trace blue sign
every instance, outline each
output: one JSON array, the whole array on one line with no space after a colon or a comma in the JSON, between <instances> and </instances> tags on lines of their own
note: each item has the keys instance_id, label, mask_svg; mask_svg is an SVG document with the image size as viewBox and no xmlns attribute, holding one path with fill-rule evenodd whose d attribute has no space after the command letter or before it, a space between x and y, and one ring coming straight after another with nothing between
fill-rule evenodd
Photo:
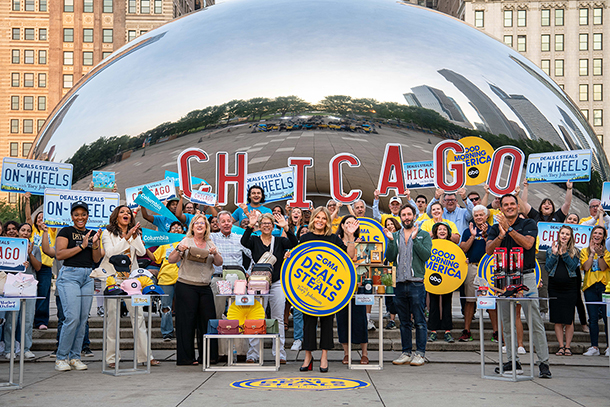
<instances>
[{"instance_id":1,"label":"blue sign","mask_svg":"<svg viewBox=\"0 0 610 407\"><path fill-rule=\"evenodd\" d=\"M150 297L151 299L150 295L132 295L131 300L131 305L135 307L139 307L150 306L151 304Z\"/></svg>"},{"instance_id":2,"label":"blue sign","mask_svg":"<svg viewBox=\"0 0 610 407\"><path fill-rule=\"evenodd\" d=\"M153 194L148 188L144 186L141 192L136 197L134 202L139 205L158 214L166 217L173 220L178 221L175 215Z\"/></svg>"},{"instance_id":3,"label":"blue sign","mask_svg":"<svg viewBox=\"0 0 610 407\"><path fill-rule=\"evenodd\" d=\"M181 241L185 236L184 234L172 233L167 233L161 232L146 228L142 228L142 240L146 248L169 244Z\"/></svg>"},{"instance_id":4,"label":"blue sign","mask_svg":"<svg viewBox=\"0 0 610 407\"><path fill-rule=\"evenodd\" d=\"M374 305L374 295L356 294L355 297L355 305Z\"/></svg>"},{"instance_id":5,"label":"blue sign","mask_svg":"<svg viewBox=\"0 0 610 407\"><path fill-rule=\"evenodd\" d=\"M128 188L127 187L125 191L126 201L126 205L133 209L137 208L138 204L134 201L141 190L142 191L144 187L148 188L153 194L156 197L160 200L166 200L172 198L176 196L175 187L172 180L165 179L160 181L154 182L147 184Z\"/></svg>"},{"instance_id":6,"label":"blue sign","mask_svg":"<svg viewBox=\"0 0 610 407\"><path fill-rule=\"evenodd\" d=\"M28 239L4 237L0 237L0 270L10 272L20 272L25 271L25 267L23 263L28 260L28 246L29 242Z\"/></svg>"},{"instance_id":7,"label":"blue sign","mask_svg":"<svg viewBox=\"0 0 610 407\"><path fill-rule=\"evenodd\" d=\"M179 187L179 177L178 173L166 170L165 173L165 179L172 180L174 184L175 187ZM209 185L206 181L200 178L195 177L191 177L191 184L192 186L201 184L202 183L206 185Z\"/></svg>"},{"instance_id":8,"label":"blue sign","mask_svg":"<svg viewBox=\"0 0 610 407\"><path fill-rule=\"evenodd\" d=\"M95 188L113 189L115 184L115 173L113 172L97 171L93 171L92 178L93 183Z\"/></svg>"},{"instance_id":9,"label":"blue sign","mask_svg":"<svg viewBox=\"0 0 610 407\"><path fill-rule=\"evenodd\" d=\"M246 177L246 182L248 190L252 186L258 186L262 188L265 194L265 201L268 203L289 199L293 197L294 193L294 172L292 166L283 168L265 171L249 174Z\"/></svg>"},{"instance_id":10,"label":"blue sign","mask_svg":"<svg viewBox=\"0 0 610 407\"><path fill-rule=\"evenodd\" d=\"M610 210L610 182L604 182L603 185L601 197L602 206L604 210Z\"/></svg>"},{"instance_id":11,"label":"blue sign","mask_svg":"<svg viewBox=\"0 0 610 407\"><path fill-rule=\"evenodd\" d=\"M590 181L591 173L592 150L582 150L555 152L534 154L530 154L528 158L526 173L526 178L529 183L560 183L569 181L576 182L586 182Z\"/></svg>"},{"instance_id":12,"label":"blue sign","mask_svg":"<svg viewBox=\"0 0 610 407\"><path fill-rule=\"evenodd\" d=\"M0 310L1 312L10 311L18 311L20 308L20 300L18 299L10 299L2 297L0 297Z\"/></svg>"},{"instance_id":13,"label":"blue sign","mask_svg":"<svg viewBox=\"0 0 610 407\"><path fill-rule=\"evenodd\" d=\"M406 188L411 189L433 187L435 186L434 179L434 172L433 161L424 161L420 162L407 162L403 163L403 171L406 187Z\"/></svg>"},{"instance_id":14,"label":"blue sign","mask_svg":"<svg viewBox=\"0 0 610 407\"><path fill-rule=\"evenodd\" d=\"M545 251L552 247L553 243L559 239L559 230L564 224L557 223L539 222L538 227L539 251ZM565 224L570 227L571 227L574 233L575 243L575 247L581 250L589 246L589 239L593 226L578 225L572 224Z\"/></svg>"},{"instance_id":15,"label":"blue sign","mask_svg":"<svg viewBox=\"0 0 610 407\"><path fill-rule=\"evenodd\" d=\"M215 206L217 199L217 195L213 193L195 190L191 191L191 196L190 201L194 203L201 204L209 206Z\"/></svg>"},{"instance_id":16,"label":"blue sign","mask_svg":"<svg viewBox=\"0 0 610 407\"><path fill-rule=\"evenodd\" d=\"M105 228L109 223L109 218L112 212L120 203L120 197L119 193L87 191L46 189L44 195L44 222L49 227L59 228L74 225L71 216L71 204L77 201L83 201L88 204L89 214L87 227L94 228Z\"/></svg>"},{"instance_id":17,"label":"blue sign","mask_svg":"<svg viewBox=\"0 0 610 407\"><path fill-rule=\"evenodd\" d=\"M45 161L31 160L7 157L3 158L1 184L1 190L4 191L22 193L29 192L35 195L44 195L45 189L50 188L69 190L72 185L72 172L73 168L72 164L56 163Z\"/></svg>"}]
</instances>

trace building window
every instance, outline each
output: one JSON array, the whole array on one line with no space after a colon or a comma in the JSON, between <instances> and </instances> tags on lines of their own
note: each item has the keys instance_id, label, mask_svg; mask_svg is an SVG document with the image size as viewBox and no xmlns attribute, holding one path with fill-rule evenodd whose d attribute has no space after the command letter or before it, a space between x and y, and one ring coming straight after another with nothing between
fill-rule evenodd
<instances>
[{"instance_id":1,"label":"building window","mask_svg":"<svg viewBox=\"0 0 610 407\"><path fill-rule=\"evenodd\" d=\"M520 27L525 27L527 22L526 19L526 10L518 10L517 13L517 26Z\"/></svg>"},{"instance_id":2,"label":"building window","mask_svg":"<svg viewBox=\"0 0 610 407\"><path fill-rule=\"evenodd\" d=\"M25 28L24 33L24 39L28 41L34 41L35 39L35 29L33 28Z\"/></svg>"},{"instance_id":3,"label":"building window","mask_svg":"<svg viewBox=\"0 0 610 407\"><path fill-rule=\"evenodd\" d=\"M66 12L74 12L74 0L64 0L64 6L63 11Z\"/></svg>"},{"instance_id":4,"label":"building window","mask_svg":"<svg viewBox=\"0 0 610 407\"><path fill-rule=\"evenodd\" d=\"M518 37L517 35L517 50L520 52L526 52L526 36L519 35Z\"/></svg>"},{"instance_id":5,"label":"building window","mask_svg":"<svg viewBox=\"0 0 610 407\"><path fill-rule=\"evenodd\" d=\"M39 64L43 65L47 63L47 51L45 50L42 50L38 51L38 64Z\"/></svg>"},{"instance_id":6,"label":"building window","mask_svg":"<svg viewBox=\"0 0 610 407\"><path fill-rule=\"evenodd\" d=\"M83 0L83 12L88 13L93 13L93 0Z\"/></svg>"},{"instance_id":7,"label":"building window","mask_svg":"<svg viewBox=\"0 0 610 407\"><path fill-rule=\"evenodd\" d=\"M550 75L550 60L541 60L541 69L548 75Z\"/></svg>"},{"instance_id":8,"label":"building window","mask_svg":"<svg viewBox=\"0 0 610 407\"><path fill-rule=\"evenodd\" d=\"M154 10L155 14L161 14L163 13L162 6L162 0L154 0ZM476 16L476 10L475 12L475 18ZM482 28L482 25L481 26Z\"/></svg>"},{"instance_id":9,"label":"building window","mask_svg":"<svg viewBox=\"0 0 610 407\"><path fill-rule=\"evenodd\" d=\"M589 9L587 8L582 8L580 9L579 10L579 23L581 26L586 25L588 25L589 11Z\"/></svg>"},{"instance_id":10,"label":"building window","mask_svg":"<svg viewBox=\"0 0 610 407\"><path fill-rule=\"evenodd\" d=\"M46 12L47 10L47 0L39 0L39 11L42 12Z\"/></svg>"},{"instance_id":11,"label":"building window","mask_svg":"<svg viewBox=\"0 0 610 407\"><path fill-rule=\"evenodd\" d=\"M602 33L594 33L593 36L593 50L601 50L603 49L602 40L603 42L603 37Z\"/></svg>"},{"instance_id":12,"label":"building window","mask_svg":"<svg viewBox=\"0 0 610 407\"><path fill-rule=\"evenodd\" d=\"M45 120L43 119L38 119L37 122L37 133L39 133L41 128L42 128L45 122Z\"/></svg>"},{"instance_id":13,"label":"building window","mask_svg":"<svg viewBox=\"0 0 610 407\"><path fill-rule=\"evenodd\" d=\"M150 14L150 0L140 0L140 13L143 14Z\"/></svg>"},{"instance_id":14,"label":"building window","mask_svg":"<svg viewBox=\"0 0 610 407\"><path fill-rule=\"evenodd\" d=\"M11 73L11 86L14 87L19 87L20 85L20 73Z\"/></svg>"},{"instance_id":15,"label":"building window","mask_svg":"<svg viewBox=\"0 0 610 407\"><path fill-rule=\"evenodd\" d=\"M86 66L92 66L93 64L93 52L88 51L84 51L83 54L83 65Z\"/></svg>"},{"instance_id":16,"label":"building window","mask_svg":"<svg viewBox=\"0 0 610 407\"><path fill-rule=\"evenodd\" d=\"M23 157L27 157L28 156L32 146L32 143L30 142L25 142L23 143L22 144L22 155Z\"/></svg>"},{"instance_id":17,"label":"building window","mask_svg":"<svg viewBox=\"0 0 610 407\"><path fill-rule=\"evenodd\" d=\"M13 0L12 3L12 11L20 11L20 0Z\"/></svg>"},{"instance_id":18,"label":"building window","mask_svg":"<svg viewBox=\"0 0 610 407\"><path fill-rule=\"evenodd\" d=\"M603 75L603 64L602 59L593 59L593 75L595 76L599 76Z\"/></svg>"},{"instance_id":19,"label":"building window","mask_svg":"<svg viewBox=\"0 0 610 407\"><path fill-rule=\"evenodd\" d=\"M11 110L19 110L19 96L11 96Z\"/></svg>"},{"instance_id":20,"label":"building window","mask_svg":"<svg viewBox=\"0 0 610 407\"><path fill-rule=\"evenodd\" d=\"M15 64L19 64L20 62L20 51L18 50L12 50L12 63Z\"/></svg>"},{"instance_id":21,"label":"building window","mask_svg":"<svg viewBox=\"0 0 610 407\"><path fill-rule=\"evenodd\" d=\"M128 5L128 13L136 13L136 0L129 0Z\"/></svg>"},{"instance_id":22,"label":"building window","mask_svg":"<svg viewBox=\"0 0 610 407\"><path fill-rule=\"evenodd\" d=\"M593 84L593 100L596 101L602 101L603 99L603 85L601 84Z\"/></svg>"},{"instance_id":23,"label":"building window","mask_svg":"<svg viewBox=\"0 0 610 407\"><path fill-rule=\"evenodd\" d=\"M601 109L594 109L593 112L593 126L603 126L603 110Z\"/></svg>"},{"instance_id":24,"label":"building window","mask_svg":"<svg viewBox=\"0 0 610 407\"><path fill-rule=\"evenodd\" d=\"M564 75L564 60L562 59L556 59L555 62L555 76L560 77Z\"/></svg>"},{"instance_id":25,"label":"building window","mask_svg":"<svg viewBox=\"0 0 610 407\"><path fill-rule=\"evenodd\" d=\"M86 28L84 29L83 30L83 42L86 43L91 43L93 42L93 38L94 32L92 28Z\"/></svg>"},{"instance_id":26,"label":"building window","mask_svg":"<svg viewBox=\"0 0 610 407\"><path fill-rule=\"evenodd\" d=\"M39 40L42 41L47 41L47 30L46 28L42 28L40 29L39 30Z\"/></svg>"},{"instance_id":27,"label":"building window","mask_svg":"<svg viewBox=\"0 0 610 407\"><path fill-rule=\"evenodd\" d=\"M586 34L579 34L579 50L582 51L587 51L588 49L588 34L584 33Z\"/></svg>"},{"instance_id":28,"label":"building window","mask_svg":"<svg viewBox=\"0 0 610 407\"><path fill-rule=\"evenodd\" d=\"M24 87L34 87L34 73L24 73Z\"/></svg>"},{"instance_id":29,"label":"building window","mask_svg":"<svg viewBox=\"0 0 610 407\"><path fill-rule=\"evenodd\" d=\"M34 110L34 97L32 96L24 96L23 99L23 109L26 110Z\"/></svg>"},{"instance_id":30,"label":"building window","mask_svg":"<svg viewBox=\"0 0 610 407\"><path fill-rule=\"evenodd\" d=\"M143 35L149 31L147 30L141 30L140 33L140 35Z\"/></svg>"},{"instance_id":31,"label":"building window","mask_svg":"<svg viewBox=\"0 0 610 407\"><path fill-rule=\"evenodd\" d=\"M482 10L475 10L475 17L474 19L475 23L475 27L479 28L483 28L484 26L484 11Z\"/></svg>"},{"instance_id":32,"label":"building window","mask_svg":"<svg viewBox=\"0 0 610 407\"><path fill-rule=\"evenodd\" d=\"M23 122L23 133L26 134L33 134L33 119L24 119Z\"/></svg>"},{"instance_id":33,"label":"building window","mask_svg":"<svg viewBox=\"0 0 610 407\"><path fill-rule=\"evenodd\" d=\"M113 30L111 29L103 29L103 43L112 43L113 41Z\"/></svg>"},{"instance_id":34,"label":"building window","mask_svg":"<svg viewBox=\"0 0 610 407\"><path fill-rule=\"evenodd\" d=\"M41 111L42 111L46 110L46 97L44 96L39 96L38 99L38 110Z\"/></svg>"},{"instance_id":35,"label":"building window","mask_svg":"<svg viewBox=\"0 0 610 407\"><path fill-rule=\"evenodd\" d=\"M45 88L47 79L46 78L46 73L39 73L38 76L38 87L41 88Z\"/></svg>"},{"instance_id":36,"label":"building window","mask_svg":"<svg viewBox=\"0 0 610 407\"><path fill-rule=\"evenodd\" d=\"M136 38L136 31L134 30L128 30L128 42L131 41Z\"/></svg>"},{"instance_id":37,"label":"building window","mask_svg":"<svg viewBox=\"0 0 610 407\"><path fill-rule=\"evenodd\" d=\"M12 31L12 40L20 40L20 28L13 28Z\"/></svg>"},{"instance_id":38,"label":"building window","mask_svg":"<svg viewBox=\"0 0 610 407\"><path fill-rule=\"evenodd\" d=\"M102 52L102 60L106 59L108 57L113 53L111 52Z\"/></svg>"},{"instance_id":39,"label":"building window","mask_svg":"<svg viewBox=\"0 0 610 407\"><path fill-rule=\"evenodd\" d=\"M25 0L25 11L35 11L35 0Z\"/></svg>"},{"instance_id":40,"label":"building window","mask_svg":"<svg viewBox=\"0 0 610 407\"><path fill-rule=\"evenodd\" d=\"M588 64L589 60L587 59L580 59L579 62L579 75L582 76L588 76Z\"/></svg>"},{"instance_id":41,"label":"building window","mask_svg":"<svg viewBox=\"0 0 610 407\"><path fill-rule=\"evenodd\" d=\"M513 19L513 14L512 10L504 10L504 27L511 27L513 26L512 17Z\"/></svg>"},{"instance_id":42,"label":"building window","mask_svg":"<svg viewBox=\"0 0 610 407\"><path fill-rule=\"evenodd\" d=\"M513 36L511 35L504 35L504 42L506 46L512 47L513 45Z\"/></svg>"},{"instance_id":43,"label":"building window","mask_svg":"<svg viewBox=\"0 0 610 407\"><path fill-rule=\"evenodd\" d=\"M24 50L24 63L27 64L34 64L34 50Z\"/></svg>"},{"instance_id":44,"label":"building window","mask_svg":"<svg viewBox=\"0 0 610 407\"><path fill-rule=\"evenodd\" d=\"M555 9L555 26L563 26L564 24L564 10L562 9Z\"/></svg>"},{"instance_id":45,"label":"building window","mask_svg":"<svg viewBox=\"0 0 610 407\"><path fill-rule=\"evenodd\" d=\"M73 65L73 51L64 51L63 54L63 65Z\"/></svg>"},{"instance_id":46,"label":"building window","mask_svg":"<svg viewBox=\"0 0 610 407\"><path fill-rule=\"evenodd\" d=\"M12 157L16 157L18 156L19 144L16 142L11 142L10 145L10 156Z\"/></svg>"},{"instance_id":47,"label":"building window","mask_svg":"<svg viewBox=\"0 0 610 407\"><path fill-rule=\"evenodd\" d=\"M63 31L63 42L74 42L74 29L72 28L64 28Z\"/></svg>"},{"instance_id":48,"label":"building window","mask_svg":"<svg viewBox=\"0 0 610 407\"><path fill-rule=\"evenodd\" d=\"M73 85L73 75L71 74L64 74L63 77L63 88L71 88Z\"/></svg>"},{"instance_id":49,"label":"building window","mask_svg":"<svg viewBox=\"0 0 610 407\"><path fill-rule=\"evenodd\" d=\"M580 84L579 87L579 100L582 101L588 101L588 84Z\"/></svg>"},{"instance_id":50,"label":"building window","mask_svg":"<svg viewBox=\"0 0 610 407\"><path fill-rule=\"evenodd\" d=\"M555 51L564 51L564 35L562 34L556 34L555 37Z\"/></svg>"},{"instance_id":51,"label":"building window","mask_svg":"<svg viewBox=\"0 0 610 407\"><path fill-rule=\"evenodd\" d=\"M19 120L15 119L11 119L11 133L19 133Z\"/></svg>"},{"instance_id":52,"label":"building window","mask_svg":"<svg viewBox=\"0 0 610 407\"><path fill-rule=\"evenodd\" d=\"M589 110L587 109L582 109L581 112L583 116L584 116L587 121L589 120Z\"/></svg>"},{"instance_id":53,"label":"building window","mask_svg":"<svg viewBox=\"0 0 610 407\"><path fill-rule=\"evenodd\" d=\"M113 11L113 0L103 0L103 13L112 13Z\"/></svg>"},{"instance_id":54,"label":"building window","mask_svg":"<svg viewBox=\"0 0 610 407\"><path fill-rule=\"evenodd\" d=\"M603 24L603 9L601 8L594 8L593 11L593 24L595 25L599 25Z\"/></svg>"},{"instance_id":55,"label":"building window","mask_svg":"<svg viewBox=\"0 0 610 407\"><path fill-rule=\"evenodd\" d=\"M541 25L544 26L550 26L550 10L548 9L542 9L541 12Z\"/></svg>"}]
</instances>

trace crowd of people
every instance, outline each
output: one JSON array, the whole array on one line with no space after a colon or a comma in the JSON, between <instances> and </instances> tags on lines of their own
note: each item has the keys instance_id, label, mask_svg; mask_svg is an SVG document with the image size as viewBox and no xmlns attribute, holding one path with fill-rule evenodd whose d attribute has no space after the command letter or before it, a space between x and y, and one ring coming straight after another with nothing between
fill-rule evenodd
<instances>
[{"instance_id":1,"label":"crowd of people","mask_svg":"<svg viewBox=\"0 0 610 407\"><path fill-rule=\"evenodd\" d=\"M26 223L5 222L0 235L30 240L25 273L37 276L39 300L27 300L25 321L2 315L4 347L8 352L12 324L26 324L26 338L17 337L17 352L23 351L26 358L32 358L32 329L48 329L53 269L57 274L55 290L58 317L56 369L60 371L88 369L80 357L92 355L88 338L88 320L94 294L129 279L134 271L145 269L148 277L167 294L160 299L161 333L164 341L176 340L178 365L203 364L203 337L210 319L222 319L227 309L226 297L219 296L216 282L224 278L223 269L236 268L248 274L262 256L275 256L269 295L262 304L279 323L280 347L271 349L286 364L285 337L291 313L293 322L292 350L306 350L301 371L313 370L314 351L321 348L319 371L328 372L328 350L334 349L333 326L336 318L339 340L344 350L343 363L348 363L348 310L320 318L292 309L284 294L279 277L284 259L297 244L314 240L328 241L356 260L356 244L362 240L358 218L366 217L367 205L362 199L347 207L347 214L342 214L342 204L330 199L326 205L305 210L282 205L266 206L264 189L254 185L248 191L248 202L229 212L220 207L199 206L184 200L182 190L165 204L178 220L121 205L115 208L104 231L86 229L90 209L84 201L74 202L71 207L72 225L58 230L45 226L41 212L31 213L26 193ZM427 343L442 340L453 344L452 293L438 295L426 292L424 284L425 265L431 254L433 240L440 239L455 243L466 255L469 270L460 291L464 328L457 341L473 341L470 329L475 311L476 288L484 283L478 276L478 265L485 254L491 255L497 247L524 249L524 283L529 289L527 296L547 298L523 307L523 313L532 312L533 345L539 361L540 377L550 378L549 351L544 325L546 318L554 325L561 356L570 356L576 309L583 329L590 334L591 345L584 355L600 355L599 335L601 318L608 341L608 332L605 306L599 304L610 280L610 240L606 240L610 221L597 198L590 201L588 218L570 212L573 185L568 182L564 201L557 210L553 201L545 198L536 210L528 202L528 186L526 181L520 191L490 200L488 187L484 196L463 188L453 194L437 189L431 200L420 194L413 201L409 190L388 200L388 213L381 213L379 190L371 206L373 218L380 222L387 239L384 263L396 267L395 296L385 298L389 319L384 329L400 329L402 352L393 364L423 366ZM132 325L138 329L138 363L148 363L145 342L148 328L141 313L136 319L130 302L109 301L107 310L98 296L97 313L109 317L105 361L113 368L121 356L115 353L116 306L122 306L121 316L130 316ZM368 364L368 331L378 329L371 319L369 307L353 304L352 309L352 342L362 347L361 364ZM186 235L180 242L149 248L144 246L138 213L160 231ZM556 239L548 251L538 251L538 222L563 223ZM505 348L508 360L502 371L510 372L515 357L517 373L522 373L518 355L525 353L520 305L517 309L517 356L509 346ZM499 328L495 310L488 310L493 330L491 341L501 342L511 335L508 308ZM258 340L238 342L234 350L249 363L259 362ZM587 247L578 251L571 223L593 226ZM232 356L233 350L212 340L210 355L213 364ZM534 272L538 260L543 280L539 285ZM151 355L150 365L161 364ZM415 351L411 339L415 327ZM605 356L610 353L607 342Z\"/></svg>"}]
</instances>

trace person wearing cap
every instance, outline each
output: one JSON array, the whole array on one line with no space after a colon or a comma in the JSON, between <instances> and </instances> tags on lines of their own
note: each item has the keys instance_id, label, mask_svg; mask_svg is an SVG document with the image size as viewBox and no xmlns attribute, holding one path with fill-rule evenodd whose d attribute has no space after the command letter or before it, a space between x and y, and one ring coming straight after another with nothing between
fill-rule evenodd
<instances>
[{"instance_id":1,"label":"person wearing cap","mask_svg":"<svg viewBox=\"0 0 610 407\"><path fill-rule=\"evenodd\" d=\"M170 218L160 215L152 215L148 213L147 209L142 206L141 209L141 213L143 218L157 227L158 231L166 233L169 232L170 227L172 223L175 219ZM174 214L176 214L177 208L180 200L178 197L174 197L167 200L166 205L167 209Z\"/></svg>"},{"instance_id":2,"label":"person wearing cap","mask_svg":"<svg viewBox=\"0 0 610 407\"><path fill-rule=\"evenodd\" d=\"M132 211L127 205L120 205L115 208L111 214L108 226L102 235L102 243L105 254L99 267L114 275L115 282L120 285L124 281L128 279L131 271L138 269L137 257L145 254L146 250L141 237L140 224L136 222ZM116 327L117 322L116 314L117 300L108 300L107 319L106 362L112 369L121 355L115 355ZM137 357L139 363L147 363L147 331L143 313L139 313L136 321L134 311L130 301L125 301L126 305L129 312L132 326L137 327L138 335ZM155 366L160 364L151 355L151 365Z\"/></svg>"},{"instance_id":3,"label":"person wearing cap","mask_svg":"<svg viewBox=\"0 0 610 407\"><path fill-rule=\"evenodd\" d=\"M374 199L372 208L373 210L373 218L380 222L383 225L385 225L386 220L391 217L396 218L400 223L399 211L403 203L402 199L398 196L394 196L390 198L389 203L390 214L381 214L379 210L379 201L380 191L375 189L374 194ZM407 201L412 207L416 208L416 216L418 216L419 212L415 203L410 197L410 190L406 189L404 192Z\"/></svg>"},{"instance_id":4,"label":"person wearing cap","mask_svg":"<svg viewBox=\"0 0 610 407\"><path fill-rule=\"evenodd\" d=\"M232 214L233 221L240 225L245 218L247 220L249 211L255 210L261 213L272 213L271 209L268 208L263 205L265 202L265 192L260 186L254 185L248 189L247 197L247 204L241 204Z\"/></svg>"},{"instance_id":5,"label":"person wearing cap","mask_svg":"<svg viewBox=\"0 0 610 407\"><path fill-rule=\"evenodd\" d=\"M86 228L89 214L88 205L82 201L76 201L71 206L71 214L73 226L64 227L59 231L56 241L56 260L64 260L56 282L56 288L59 293L65 318L57 352L55 369L59 371L78 370L86 370L88 366L81 362L81 352L87 321L93 298L94 286L93 280L89 276L92 271L93 265L102 259L103 253L100 243L101 228L96 233Z\"/></svg>"},{"instance_id":6,"label":"person wearing cap","mask_svg":"<svg viewBox=\"0 0 610 407\"><path fill-rule=\"evenodd\" d=\"M432 236L432 230L433 226L437 223L443 222L447 224L451 229L451 236L450 240L457 244L459 241L461 234L457 232L457 226L452 221L448 220L443 217L443 208L440 202L434 202L429 206L430 210L431 219L425 221L420 225L421 229L431 234Z\"/></svg>"},{"instance_id":7,"label":"person wearing cap","mask_svg":"<svg viewBox=\"0 0 610 407\"><path fill-rule=\"evenodd\" d=\"M453 233L460 235L469 227L469 223L472 219L472 210L474 206L473 202L469 199L465 188L461 188L455 193L446 193L441 189L436 189L435 196L428 205L427 210L428 215L432 217L431 208L434 203L440 202L441 196L444 200L440 203L443 205L443 218L452 222L458 227L453 229ZM459 195L466 206L466 208L459 207L457 203L457 195Z\"/></svg>"}]
</instances>

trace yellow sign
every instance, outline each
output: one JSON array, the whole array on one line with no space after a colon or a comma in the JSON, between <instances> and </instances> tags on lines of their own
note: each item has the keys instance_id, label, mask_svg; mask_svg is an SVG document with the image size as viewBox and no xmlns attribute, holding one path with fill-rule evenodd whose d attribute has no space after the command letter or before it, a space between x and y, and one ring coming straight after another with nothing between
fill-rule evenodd
<instances>
[{"instance_id":1,"label":"yellow sign","mask_svg":"<svg viewBox=\"0 0 610 407\"><path fill-rule=\"evenodd\" d=\"M465 254L458 245L448 240L434 239L432 242L432 248L431 255L426 264L426 270L424 280L425 289L430 293L440 295L452 292L459 288L465 280L468 271Z\"/></svg>"},{"instance_id":2,"label":"yellow sign","mask_svg":"<svg viewBox=\"0 0 610 407\"><path fill-rule=\"evenodd\" d=\"M346 253L334 244L322 241L310 241L297 246L292 250L289 258L283 262L281 277L282 285L287 299L292 303L294 307L306 314L317 316L324 316L334 314L346 306L353 295L356 285L356 270L352 261Z\"/></svg>"},{"instance_id":3,"label":"yellow sign","mask_svg":"<svg viewBox=\"0 0 610 407\"><path fill-rule=\"evenodd\" d=\"M494 271L495 261L494 257L487 254L485 254L481 259L479 263L478 273L479 277L485 279L489 286L489 290L491 294L494 294ZM537 260L536 260L534 272L536 277L537 286L541 286L540 285L541 280L540 267Z\"/></svg>"},{"instance_id":4,"label":"yellow sign","mask_svg":"<svg viewBox=\"0 0 610 407\"><path fill-rule=\"evenodd\" d=\"M351 390L363 388L370 386L370 383L361 380L327 377L291 377L287 378L277 378L251 379L239 381L231 383L231 387L242 389L251 389L272 390L276 389L291 390L307 390L311 391L340 390Z\"/></svg>"},{"instance_id":5,"label":"yellow sign","mask_svg":"<svg viewBox=\"0 0 610 407\"><path fill-rule=\"evenodd\" d=\"M376 220L371 218L363 217L358 218L360 230L360 233L359 237L365 242L376 243L380 243L383 245L381 249L384 254L387 241L387 238L383 232L383 226Z\"/></svg>"},{"instance_id":6,"label":"yellow sign","mask_svg":"<svg viewBox=\"0 0 610 407\"><path fill-rule=\"evenodd\" d=\"M487 181L490 165L494 150L490 144L482 138L472 136L460 139L459 142L465 147L465 152L461 154L456 155L450 150L447 155L447 163L455 161L463 161L466 165L466 185L478 185Z\"/></svg>"}]
</instances>

